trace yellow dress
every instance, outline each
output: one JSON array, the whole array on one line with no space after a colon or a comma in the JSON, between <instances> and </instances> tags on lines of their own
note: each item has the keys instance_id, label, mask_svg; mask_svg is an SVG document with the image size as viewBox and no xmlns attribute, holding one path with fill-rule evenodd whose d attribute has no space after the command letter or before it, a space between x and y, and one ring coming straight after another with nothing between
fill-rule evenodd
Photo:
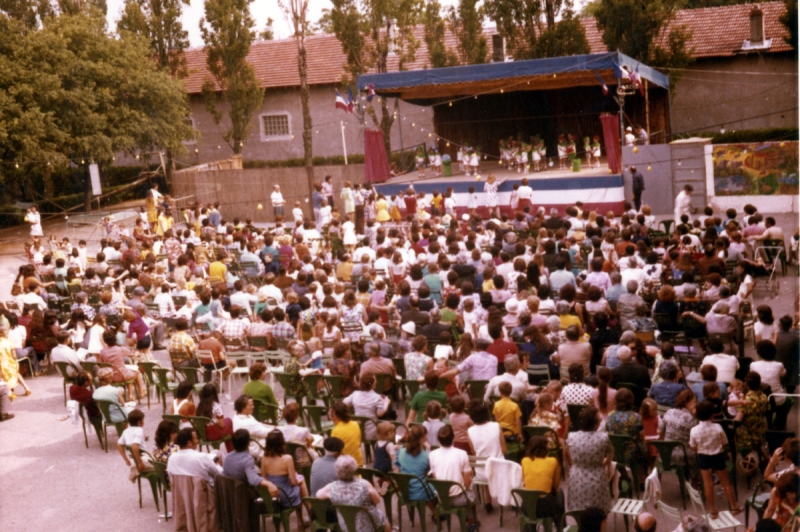
<instances>
[{"instance_id":1,"label":"yellow dress","mask_svg":"<svg viewBox=\"0 0 800 532\"><path fill-rule=\"evenodd\" d=\"M388 205L386 199L381 199L376 202L377 214L376 218L378 222L385 222L390 220L391 218L388 211Z\"/></svg>"},{"instance_id":2,"label":"yellow dress","mask_svg":"<svg viewBox=\"0 0 800 532\"><path fill-rule=\"evenodd\" d=\"M157 224L158 218L157 205L155 200L152 194L148 193L146 201L147 219L151 227L153 227Z\"/></svg>"},{"instance_id":3,"label":"yellow dress","mask_svg":"<svg viewBox=\"0 0 800 532\"><path fill-rule=\"evenodd\" d=\"M0 338L0 374L7 384L9 391L13 392L18 383L18 370L19 368L12 342L6 338Z\"/></svg>"}]
</instances>

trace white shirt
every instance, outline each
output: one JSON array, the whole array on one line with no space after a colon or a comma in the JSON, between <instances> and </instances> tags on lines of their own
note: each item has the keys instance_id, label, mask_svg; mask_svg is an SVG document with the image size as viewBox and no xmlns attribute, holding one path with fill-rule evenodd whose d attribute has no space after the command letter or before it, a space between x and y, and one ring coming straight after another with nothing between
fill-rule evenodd
<instances>
[{"instance_id":1,"label":"white shirt","mask_svg":"<svg viewBox=\"0 0 800 532\"><path fill-rule=\"evenodd\" d=\"M462 485L464 484L464 473L470 473L471 469L468 456L466 452L460 449L453 447L442 447L431 452L429 458L430 471L437 480L447 480L457 482ZM450 490L451 498L461 494L461 489L454 485Z\"/></svg>"},{"instance_id":2,"label":"white shirt","mask_svg":"<svg viewBox=\"0 0 800 532\"><path fill-rule=\"evenodd\" d=\"M717 370L717 381L729 384L732 382L739 367L739 363L735 356L722 353L720 354L714 354L706 356L702 362L703 366L707 364L715 366Z\"/></svg>"},{"instance_id":3,"label":"white shirt","mask_svg":"<svg viewBox=\"0 0 800 532\"><path fill-rule=\"evenodd\" d=\"M118 444L125 446L131 446L134 444L138 444L142 450L145 446L144 432L143 427L132 427L130 426L124 430L122 434L118 439Z\"/></svg>"},{"instance_id":4,"label":"white shirt","mask_svg":"<svg viewBox=\"0 0 800 532\"><path fill-rule=\"evenodd\" d=\"M251 455L257 459L263 457L263 450L255 440L259 440L263 443L268 435L275 427L261 423L251 415L236 414L232 420L234 432L240 429L247 429L252 439L249 449Z\"/></svg>"},{"instance_id":5,"label":"white shirt","mask_svg":"<svg viewBox=\"0 0 800 532\"><path fill-rule=\"evenodd\" d=\"M772 361L760 360L753 362L750 366L750 370L759 374L761 378L762 384L766 384L770 386L773 393L785 393L780 382L780 378L786 374L786 370L783 364L777 361ZM783 404L785 397L775 397L776 404Z\"/></svg>"},{"instance_id":6,"label":"white shirt","mask_svg":"<svg viewBox=\"0 0 800 532\"><path fill-rule=\"evenodd\" d=\"M264 295L268 297L274 298L278 304L283 303L283 295L280 289L273 285L267 285L265 284L259 288L258 293L260 295Z\"/></svg>"},{"instance_id":7,"label":"white shirt","mask_svg":"<svg viewBox=\"0 0 800 532\"><path fill-rule=\"evenodd\" d=\"M167 466L167 472L171 475L196 477L206 481L212 485L215 477L220 471L214 462L210 454L202 453L196 450L195 449L182 449L170 456Z\"/></svg>"},{"instance_id":8,"label":"white shirt","mask_svg":"<svg viewBox=\"0 0 800 532\"><path fill-rule=\"evenodd\" d=\"M284 205L285 201L280 191L273 191L271 194L271 201L274 207L280 207Z\"/></svg>"},{"instance_id":9,"label":"white shirt","mask_svg":"<svg viewBox=\"0 0 800 532\"><path fill-rule=\"evenodd\" d=\"M530 200L532 196L533 192L530 186L521 185L518 189L518 196L519 200L525 199Z\"/></svg>"},{"instance_id":10,"label":"white shirt","mask_svg":"<svg viewBox=\"0 0 800 532\"><path fill-rule=\"evenodd\" d=\"M81 364L82 361L78 356L75 350L66 345L59 344L51 350L51 360L54 362L68 362L67 371L68 375L72 376L76 376L79 371L81 371Z\"/></svg>"},{"instance_id":11,"label":"white shirt","mask_svg":"<svg viewBox=\"0 0 800 532\"><path fill-rule=\"evenodd\" d=\"M47 305L45 301L35 292L29 292L24 294L17 296L17 300L20 304L20 308L23 308L24 305L34 305L38 306L39 310L43 310L47 309Z\"/></svg>"},{"instance_id":12,"label":"white shirt","mask_svg":"<svg viewBox=\"0 0 800 532\"><path fill-rule=\"evenodd\" d=\"M18 326L8 331L7 337L11 342L15 349L19 349L23 347L27 338L27 331L25 327L18 325Z\"/></svg>"},{"instance_id":13,"label":"white shirt","mask_svg":"<svg viewBox=\"0 0 800 532\"><path fill-rule=\"evenodd\" d=\"M684 189L675 197L675 209L674 211L675 215L676 223L680 223L680 216L684 214L690 214L691 201L691 197Z\"/></svg>"},{"instance_id":14,"label":"white shirt","mask_svg":"<svg viewBox=\"0 0 800 532\"><path fill-rule=\"evenodd\" d=\"M498 390L500 384L504 382L509 382L512 387L512 391L510 397L514 400L519 402L526 399L526 391L524 385L519 381L515 375L504 373L504 374L493 377L488 384L485 392L484 401L488 401L492 395L499 396L500 394Z\"/></svg>"}]
</instances>

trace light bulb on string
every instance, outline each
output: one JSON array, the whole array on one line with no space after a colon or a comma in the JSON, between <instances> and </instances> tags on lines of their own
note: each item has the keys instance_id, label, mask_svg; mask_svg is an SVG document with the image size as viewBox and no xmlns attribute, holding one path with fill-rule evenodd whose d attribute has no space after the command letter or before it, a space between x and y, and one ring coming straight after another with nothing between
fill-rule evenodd
<instances>
[{"instance_id":1,"label":"light bulb on string","mask_svg":"<svg viewBox=\"0 0 800 532\"><path fill-rule=\"evenodd\" d=\"M81 162L82 165L85 164L85 160L82 159Z\"/></svg>"},{"instance_id":2,"label":"light bulb on string","mask_svg":"<svg viewBox=\"0 0 800 532\"><path fill-rule=\"evenodd\" d=\"M647 166L647 171L652 171L652 166L650 165Z\"/></svg>"},{"instance_id":3,"label":"light bulb on string","mask_svg":"<svg viewBox=\"0 0 800 532\"><path fill-rule=\"evenodd\" d=\"M199 149L197 148L196 147L194 151L196 153L194 154L198 154L199 153Z\"/></svg>"},{"instance_id":4,"label":"light bulb on string","mask_svg":"<svg viewBox=\"0 0 800 532\"><path fill-rule=\"evenodd\" d=\"M500 94L504 93L504 89L501 88L500 92L502 93Z\"/></svg>"},{"instance_id":5,"label":"light bulb on string","mask_svg":"<svg viewBox=\"0 0 800 532\"><path fill-rule=\"evenodd\" d=\"M679 165L677 166L682 166L682 160L679 160L677 164Z\"/></svg>"},{"instance_id":6,"label":"light bulb on string","mask_svg":"<svg viewBox=\"0 0 800 532\"><path fill-rule=\"evenodd\" d=\"M452 102L449 102L449 107L452 107L453 103L452 105Z\"/></svg>"},{"instance_id":7,"label":"light bulb on string","mask_svg":"<svg viewBox=\"0 0 800 532\"><path fill-rule=\"evenodd\" d=\"M17 162L15 165L15 168L19 169L19 165Z\"/></svg>"},{"instance_id":8,"label":"light bulb on string","mask_svg":"<svg viewBox=\"0 0 800 532\"><path fill-rule=\"evenodd\" d=\"M554 165L553 161L551 159L548 164L549 167L553 167Z\"/></svg>"},{"instance_id":9,"label":"light bulb on string","mask_svg":"<svg viewBox=\"0 0 800 532\"><path fill-rule=\"evenodd\" d=\"M634 146L632 151L633 151L634 155L635 154L639 152L639 148L636 146Z\"/></svg>"}]
</instances>

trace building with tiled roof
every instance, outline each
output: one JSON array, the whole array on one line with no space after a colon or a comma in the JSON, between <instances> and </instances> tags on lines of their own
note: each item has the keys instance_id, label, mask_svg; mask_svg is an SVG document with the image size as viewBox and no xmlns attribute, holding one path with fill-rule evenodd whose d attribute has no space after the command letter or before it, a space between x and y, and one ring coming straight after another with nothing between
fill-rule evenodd
<instances>
[{"instance_id":1,"label":"building with tiled roof","mask_svg":"<svg viewBox=\"0 0 800 532\"><path fill-rule=\"evenodd\" d=\"M750 22L756 4L679 11L672 27L685 26L691 35L687 46L696 61L681 74L681 80L673 94L671 106L673 136L723 128L728 130L776 127L797 127L797 57L783 38L787 34L778 19L785 9L782 1L758 3L764 25ZM295 42L291 39L255 42L247 59L253 64L259 84L266 89L264 102L244 147L244 160L278 160L302 157L302 116L297 88L299 84ZM348 153L363 153L360 126L356 118L334 108L334 89L341 86L346 58L336 37L323 34L306 38L312 116L314 123L314 155L325 157L343 154L342 124ZM204 51L200 48L186 51L188 76L185 81L193 112L192 120L201 138L190 146L189 164L229 157L231 150L222 139L219 128L204 109L201 91L204 82L212 79L206 68ZM392 149L406 148L428 141L434 124L431 109L399 102L398 119L392 134ZM582 19L592 54L607 51L594 19ZM421 26L414 31L420 43L415 60L404 65L407 70L430 68ZM448 32L445 43L454 51L457 40ZM389 71L398 71L397 57L390 57ZM485 31L491 48L496 29ZM762 36L750 34L761 27ZM667 39L669 31L667 27L661 38Z\"/></svg>"}]
</instances>

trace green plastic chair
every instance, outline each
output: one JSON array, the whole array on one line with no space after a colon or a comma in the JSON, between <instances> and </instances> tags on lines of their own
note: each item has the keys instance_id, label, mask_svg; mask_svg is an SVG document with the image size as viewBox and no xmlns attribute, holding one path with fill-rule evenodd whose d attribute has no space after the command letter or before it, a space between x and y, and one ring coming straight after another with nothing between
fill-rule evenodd
<instances>
[{"instance_id":1,"label":"green plastic chair","mask_svg":"<svg viewBox=\"0 0 800 532\"><path fill-rule=\"evenodd\" d=\"M629 444L635 444L635 440L631 437L622 435L614 435L610 434L608 435L614 449L614 458L618 463L627 465L630 469L632 473L634 484L633 489L634 493L638 492L639 486L639 480L638 463L630 463L630 461L625 458L625 451Z\"/></svg>"},{"instance_id":2,"label":"green plastic chair","mask_svg":"<svg viewBox=\"0 0 800 532\"><path fill-rule=\"evenodd\" d=\"M168 521L171 516L167 500L167 493L172 490L168 481L168 477L166 469L168 464L154 460L153 460L150 462L155 471L156 476L158 480L160 490L163 497L163 503L165 510L164 515L165 521Z\"/></svg>"},{"instance_id":3,"label":"green plastic chair","mask_svg":"<svg viewBox=\"0 0 800 532\"><path fill-rule=\"evenodd\" d=\"M681 448L686 462L688 462L688 454L685 446L681 441L661 440L650 440L647 445L651 445L658 451L661 465L661 472L673 472L678 476L683 507L686 511L686 495L685 484L687 476L687 465L682 466L672 463L673 450L679 447Z\"/></svg>"},{"instance_id":4,"label":"green plastic chair","mask_svg":"<svg viewBox=\"0 0 800 532\"><path fill-rule=\"evenodd\" d=\"M114 426L119 438L127 425L127 417L119 405L110 401L99 400L95 400L95 402L102 414L103 421L102 425L104 448L107 454L108 452L108 440L107 429L108 425ZM111 414L110 414L112 407L120 412L126 420L121 422L116 422L111 420Z\"/></svg>"},{"instance_id":5,"label":"green plastic chair","mask_svg":"<svg viewBox=\"0 0 800 532\"><path fill-rule=\"evenodd\" d=\"M188 418L193 427L196 431L198 436L199 441L198 445L201 449L204 445L208 451L209 446L219 451L221 445L231 439L231 435L227 435L220 439L216 440L209 440L207 437L206 430L207 426L213 422L212 420L206 417L198 416L189 416Z\"/></svg>"},{"instance_id":6,"label":"green plastic chair","mask_svg":"<svg viewBox=\"0 0 800 532\"><path fill-rule=\"evenodd\" d=\"M341 532L357 532L356 523L357 515L362 512L367 515L373 528L373 532L381 532L381 528L374 520L372 516L366 508L362 506L351 505L333 504L334 507L345 523L345 528L347 529Z\"/></svg>"},{"instance_id":7,"label":"green plastic chair","mask_svg":"<svg viewBox=\"0 0 800 532\"><path fill-rule=\"evenodd\" d=\"M162 417L163 420L169 420L173 422L180 430L180 426L183 421L184 417L180 415L170 414L163 414Z\"/></svg>"},{"instance_id":8,"label":"green plastic chair","mask_svg":"<svg viewBox=\"0 0 800 532\"><path fill-rule=\"evenodd\" d=\"M327 408L319 405L306 405L302 407L310 430L316 434L324 435L330 433L335 426L331 421L325 422L322 421L322 416L327 414Z\"/></svg>"},{"instance_id":9,"label":"green plastic chair","mask_svg":"<svg viewBox=\"0 0 800 532\"><path fill-rule=\"evenodd\" d=\"M316 401L320 400L325 401L325 394L320 394L320 390L319 386L323 379L323 375L317 374L312 374L302 377L306 382L307 393L306 400L307 404L316 404Z\"/></svg>"},{"instance_id":10,"label":"green plastic chair","mask_svg":"<svg viewBox=\"0 0 800 532\"><path fill-rule=\"evenodd\" d=\"M284 372L271 372L277 379L283 389L283 394L284 408L287 404L290 397L299 403L297 404L302 404L302 395L297 395L289 393L288 391L291 386L291 383L294 378L294 376Z\"/></svg>"},{"instance_id":11,"label":"green plastic chair","mask_svg":"<svg viewBox=\"0 0 800 532\"><path fill-rule=\"evenodd\" d=\"M143 361L138 363L140 371L144 376L144 381L147 391L148 410L151 405L150 398L150 393L151 387L156 387L157 379L153 371L155 367L159 367L159 363L154 361Z\"/></svg>"},{"instance_id":12,"label":"green plastic chair","mask_svg":"<svg viewBox=\"0 0 800 532\"><path fill-rule=\"evenodd\" d=\"M67 362L55 362L55 364L61 374L63 378L63 387L64 405L66 406L67 399L66 388L67 384L77 384L77 376L75 377L70 376L67 371L68 367L72 365ZM73 367L76 371L80 371L83 368L77 368Z\"/></svg>"},{"instance_id":13,"label":"green plastic chair","mask_svg":"<svg viewBox=\"0 0 800 532\"><path fill-rule=\"evenodd\" d=\"M539 525L543 526L546 532L551 532L555 520L551 517L543 518L537 516L537 508L539 500L548 493L540 491L517 488L512 490L512 496L514 500L520 516L519 522L520 528L520 532L526 532L527 525L533 525L535 531Z\"/></svg>"},{"instance_id":14,"label":"green plastic chair","mask_svg":"<svg viewBox=\"0 0 800 532\"><path fill-rule=\"evenodd\" d=\"M390 524L393 524L392 507L392 499L395 493L395 486L387 474L381 471L374 469L365 467L361 467L357 469L358 474L365 480L371 483L376 489L380 493L376 485L376 480L381 480L385 481L386 491L382 497L384 501L385 512Z\"/></svg>"},{"instance_id":15,"label":"green plastic chair","mask_svg":"<svg viewBox=\"0 0 800 532\"><path fill-rule=\"evenodd\" d=\"M542 436L546 438L550 441L560 441L556 432L550 427L526 425L522 427L523 435L526 445L533 436ZM563 459L563 450L559 442L556 447L548 451L548 456L553 456L558 460L563 472L564 472Z\"/></svg>"},{"instance_id":16,"label":"green plastic chair","mask_svg":"<svg viewBox=\"0 0 800 532\"><path fill-rule=\"evenodd\" d=\"M105 446L103 439L103 420L102 415L93 418L89 418L89 422L94 428L101 446L104 450ZM79 405L79 415L82 421L82 427L84 435L86 449L88 449L88 437L86 427L86 420L87 414L83 405Z\"/></svg>"},{"instance_id":17,"label":"green plastic chair","mask_svg":"<svg viewBox=\"0 0 800 532\"><path fill-rule=\"evenodd\" d=\"M405 392L405 408L407 413L410 409L410 405L413 398L419 390L422 384L418 381L404 379L400 381Z\"/></svg>"},{"instance_id":18,"label":"green plastic chair","mask_svg":"<svg viewBox=\"0 0 800 532\"><path fill-rule=\"evenodd\" d=\"M524 445L516 440L510 442L507 438L506 443L506 452L504 456L507 459L519 463L525 450ZM513 431L507 428L502 428L504 437L508 437L513 436Z\"/></svg>"},{"instance_id":19,"label":"green plastic chair","mask_svg":"<svg viewBox=\"0 0 800 532\"><path fill-rule=\"evenodd\" d=\"M465 383L467 387L468 393L470 399L483 399L487 387L489 382L488 380L467 380Z\"/></svg>"},{"instance_id":20,"label":"green plastic chair","mask_svg":"<svg viewBox=\"0 0 800 532\"><path fill-rule=\"evenodd\" d=\"M140 469L137 479L137 484L139 495L139 505L140 509L143 508L141 482L142 478L146 479L150 484L157 511L160 511L159 502L159 476L155 469L141 471ZM140 449L140 453L143 463L147 458L152 464L155 460L145 449ZM126 449L130 457L131 463L135 464L133 452L131 446L126 446Z\"/></svg>"},{"instance_id":21,"label":"green plastic chair","mask_svg":"<svg viewBox=\"0 0 800 532\"><path fill-rule=\"evenodd\" d=\"M311 469L310 456L309 459L309 465L302 467L298 465L298 451L305 453L309 452L306 446L293 442L285 442L286 447L286 451L293 459L296 472L303 475L305 480L306 486L310 493L310 483Z\"/></svg>"},{"instance_id":22,"label":"green plastic chair","mask_svg":"<svg viewBox=\"0 0 800 532\"><path fill-rule=\"evenodd\" d=\"M366 431L366 427L368 424L377 425L377 422L370 418L365 416L361 416L351 415L350 418L358 423L360 427L362 437L362 441L365 451L364 462L372 462L371 457L373 453L373 448L376 441L367 439Z\"/></svg>"},{"instance_id":23,"label":"green plastic chair","mask_svg":"<svg viewBox=\"0 0 800 532\"><path fill-rule=\"evenodd\" d=\"M435 515L435 522L440 523L440 517L447 516L448 530L451 531L451 517L454 515L458 517L461 527L461 532L467 532L467 524L468 514L471 513L474 520L477 521L477 513L475 503L468 498L464 486L457 482L446 480L429 479L428 481L431 487L436 491L439 501L436 506ZM456 497L463 496L466 501L465 506L454 506L451 502L452 497L450 489L454 487L458 488L460 492Z\"/></svg>"},{"instance_id":24,"label":"green plastic chair","mask_svg":"<svg viewBox=\"0 0 800 532\"><path fill-rule=\"evenodd\" d=\"M393 382L394 378L391 374L385 373L376 373L374 375L375 381L374 390L381 395L385 394L387 382ZM393 385L390 389L390 394L393 400L397 401L398 398L397 393L397 387Z\"/></svg>"},{"instance_id":25,"label":"green plastic chair","mask_svg":"<svg viewBox=\"0 0 800 532\"><path fill-rule=\"evenodd\" d=\"M328 391L329 405L336 401L339 401L343 399L341 391L342 383L346 377L338 375L324 375L323 379L326 385Z\"/></svg>"},{"instance_id":26,"label":"green plastic chair","mask_svg":"<svg viewBox=\"0 0 800 532\"><path fill-rule=\"evenodd\" d=\"M178 367L176 370L184 379L192 384L196 393L200 393L205 385L203 381L203 370L199 368L189 367Z\"/></svg>"},{"instance_id":27,"label":"green plastic chair","mask_svg":"<svg viewBox=\"0 0 800 532\"><path fill-rule=\"evenodd\" d=\"M427 527L425 513L427 501L416 501L410 499L410 485L413 480L421 481L429 500L436 496L426 481L414 475L404 473L390 472L389 477L392 481L395 490L398 495L397 510L399 531L402 532L402 507L407 507L408 512L412 527L414 526L414 510L416 509L419 513L422 532L427 532Z\"/></svg>"},{"instance_id":28,"label":"green plastic chair","mask_svg":"<svg viewBox=\"0 0 800 532\"><path fill-rule=\"evenodd\" d=\"M766 485L764 479L757 484L757 485L751 497L745 500L745 530L749 530L749 510L751 507L757 516L756 522L762 519L771 495L771 490L763 491Z\"/></svg>"},{"instance_id":29,"label":"green plastic chair","mask_svg":"<svg viewBox=\"0 0 800 532\"><path fill-rule=\"evenodd\" d=\"M273 425L277 426L280 419L281 411L279 406L268 403L262 399L252 398L255 407L254 409L253 416L260 422L267 422Z\"/></svg>"},{"instance_id":30,"label":"green plastic chair","mask_svg":"<svg viewBox=\"0 0 800 532\"><path fill-rule=\"evenodd\" d=\"M311 497L307 497L302 500L310 506L314 517L311 524L310 529L311 532L316 532L319 530L330 530L334 532L341 532L339 525L338 520L332 521L327 521L327 511L329 507L332 508L330 501Z\"/></svg>"},{"instance_id":31,"label":"green plastic chair","mask_svg":"<svg viewBox=\"0 0 800 532\"><path fill-rule=\"evenodd\" d=\"M167 411L166 397L167 393L174 393L178 386L178 383L175 379L175 373L171 369L158 366L152 368L152 372L156 377L155 384L161 400L164 411ZM174 377L170 381L170 373Z\"/></svg>"},{"instance_id":32,"label":"green plastic chair","mask_svg":"<svg viewBox=\"0 0 800 532\"><path fill-rule=\"evenodd\" d=\"M277 522L279 521L283 524L284 532L290 532L290 516L298 507L292 507L282 508L278 502L274 500L266 487L260 485L255 487L264 506L265 511L260 514L261 522L261 531L267 531L267 519L272 518L276 523L276 530L278 529ZM278 488L285 496L285 491L279 487Z\"/></svg>"},{"instance_id":33,"label":"green plastic chair","mask_svg":"<svg viewBox=\"0 0 800 532\"><path fill-rule=\"evenodd\" d=\"M398 379L404 380L407 376L405 365L405 361L403 357L399 357L391 359L395 367Z\"/></svg>"}]
</instances>

